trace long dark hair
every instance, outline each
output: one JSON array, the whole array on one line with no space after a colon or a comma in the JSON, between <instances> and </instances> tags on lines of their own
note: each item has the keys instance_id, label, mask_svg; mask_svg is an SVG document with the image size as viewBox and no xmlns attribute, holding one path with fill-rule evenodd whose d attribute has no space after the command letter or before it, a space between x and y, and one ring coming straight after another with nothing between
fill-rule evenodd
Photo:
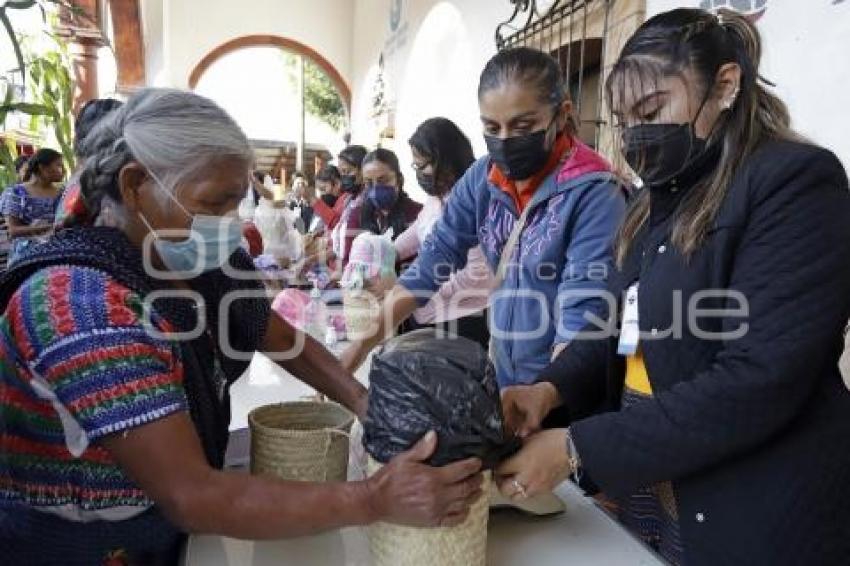
<instances>
[{"instance_id":1,"label":"long dark hair","mask_svg":"<svg viewBox=\"0 0 850 566\"><path fill-rule=\"evenodd\" d=\"M746 18L730 10L721 10L718 16L703 10L682 8L659 14L643 24L625 45L607 80L606 89L609 106L614 108L614 96L623 97L628 85L642 85L646 80L654 86L662 76L681 75L687 70L691 70L706 101L721 65L734 62L741 67L740 90L731 108L720 115L707 143L720 145L719 164L708 177L689 191L681 205L673 228L672 241L685 256L690 255L701 245L724 199L731 180L742 164L764 142L771 139L798 139L790 127L790 118L785 104L765 88L758 73L761 56L761 41L758 31ZM641 191L629 211L618 238L617 260L621 264L635 235L649 216L649 191Z\"/></svg>"},{"instance_id":2,"label":"long dark hair","mask_svg":"<svg viewBox=\"0 0 850 566\"><path fill-rule=\"evenodd\" d=\"M62 155L58 152L49 148L41 148L27 161L27 170L24 179L25 182L30 181L34 175L39 175L41 167L46 167L52 164L58 160L63 160Z\"/></svg>"},{"instance_id":3,"label":"long dark hair","mask_svg":"<svg viewBox=\"0 0 850 566\"><path fill-rule=\"evenodd\" d=\"M409 145L424 157L430 160L433 164L435 181L444 193L450 191L454 184L463 174L475 160L473 150L469 140L455 123L445 117L435 117L424 121L417 128L409 140Z\"/></svg>"},{"instance_id":4,"label":"long dark hair","mask_svg":"<svg viewBox=\"0 0 850 566\"><path fill-rule=\"evenodd\" d=\"M553 57L542 51L528 47L513 47L499 52L488 61L481 73L479 81L478 94L479 99L488 91L506 84L521 84L536 91L541 104L550 106L557 111L559 106L568 98L568 91L559 66ZM567 121L567 132L572 136L578 131L574 117L570 115Z\"/></svg>"},{"instance_id":5,"label":"long dark hair","mask_svg":"<svg viewBox=\"0 0 850 566\"><path fill-rule=\"evenodd\" d=\"M338 158L345 161L351 165L359 169L362 167L363 160L367 153L366 148L361 145L349 145L342 150L338 155Z\"/></svg>"},{"instance_id":6,"label":"long dark hair","mask_svg":"<svg viewBox=\"0 0 850 566\"><path fill-rule=\"evenodd\" d=\"M385 148L377 148L366 155L362 161L362 166L372 162L379 162L389 167L397 177L398 183L398 196L387 218L388 228L392 228L394 238L401 234L408 226L409 222L406 213L409 203L412 199L403 191L404 177L401 170L398 158L394 152ZM378 216L379 212L367 197L363 202L361 209L361 229L377 234L383 233L378 222Z\"/></svg>"}]
</instances>

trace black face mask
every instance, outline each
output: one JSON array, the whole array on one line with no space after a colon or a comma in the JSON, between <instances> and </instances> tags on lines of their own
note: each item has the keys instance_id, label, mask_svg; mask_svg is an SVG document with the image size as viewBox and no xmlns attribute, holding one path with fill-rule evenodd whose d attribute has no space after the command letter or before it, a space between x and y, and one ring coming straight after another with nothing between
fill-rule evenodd
<instances>
[{"instance_id":1,"label":"black face mask","mask_svg":"<svg viewBox=\"0 0 850 566\"><path fill-rule=\"evenodd\" d=\"M425 193L431 196L439 196L441 191L437 188L435 176L432 174L427 174L417 171L416 174L416 178L418 183Z\"/></svg>"},{"instance_id":2,"label":"black face mask","mask_svg":"<svg viewBox=\"0 0 850 566\"><path fill-rule=\"evenodd\" d=\"M695 136L691 123L683 124L645 124L626 128L623 135L625 160L647 185L660 185L683 173L694 159L705 151L706 141Z\"/></svg>"},{"instance_id":3,"label":"black face mask","mask_svg":"<svg viewBox=\"0 0 850 566\"><path fill-rule=\"evenodd\" d=\"M331 194L323 194L320 198L327 206L333 208L337 201L338 197Z\"/></svg>"},{"instance_id":4,"label":"black face mask","mask_svg":"<svg viewBox=\"0 0 850 566\"><path fill-rule=\"evenodd\" d=\"M354 193L358 191L359 187L356 181L356 175L341 175L341 188L343 192L348 193Z\"/></svg>"},{"instance_id":5,"label":"black face mask","mask_svg":"<svg viewBox=\"0 0 850 566\"><path fill-rule=\"evenodd\" d=\"M484 135L490 158L508 179L515 180L521 180L528 179L543 168L549 156L551 148L546 148L546 137L552 123L547 128L527 134L503 139L488 135Z\"/></svg>"}]
</instances>

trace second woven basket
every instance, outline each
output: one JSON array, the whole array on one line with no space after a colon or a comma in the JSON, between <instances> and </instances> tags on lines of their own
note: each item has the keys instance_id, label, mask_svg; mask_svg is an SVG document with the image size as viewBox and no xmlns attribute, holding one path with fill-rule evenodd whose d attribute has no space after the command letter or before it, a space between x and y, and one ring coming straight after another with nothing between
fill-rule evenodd
<instances>
[{"instance_id":1,"label":"second woven basket","mask_svg":"<svg viewBox=\"0 0 850 566\"><path fill-rule=\"evenodd\" d=\"M269 473L287 480L316 482L333 481L346 481L349 450L349 432L355 416L337 403L323 402L299 401L262 406L250 412L248 418L251 434L251 472L255 474Z\"/></svg>"}]
</instances>

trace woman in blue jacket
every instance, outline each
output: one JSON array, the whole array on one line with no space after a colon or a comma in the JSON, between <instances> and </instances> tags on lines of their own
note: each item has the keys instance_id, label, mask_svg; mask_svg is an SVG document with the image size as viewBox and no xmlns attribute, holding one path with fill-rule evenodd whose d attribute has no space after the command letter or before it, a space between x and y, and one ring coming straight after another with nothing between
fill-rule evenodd
<instances>
[{"instance_id":1,"label":"woman in blue jacket","mask_svg":"<svg viewBox=\"0 0 850 566\"><path fill-rule=\"evenodd\" d=\"M355 342L343 355L343 364L352 369L360 365L370 351L418 307L424 305L451 273L464 267L469 249L480 244L488 263L501 282L491 297L490 327L493 338L491 348L500 387L530 382L586 323L586 315L605 311L601 296L611 264L611 243L625 211L625 199L621 188L605 160L577 139L571 108L558 65L548 54L525 47L505 50L492 57L481 74L478 93L481 118L489 154L472 165L453 189L444 213L421 248L416 262L404 273L385 301L373 337Z\"/></svg>"}]
</instances>

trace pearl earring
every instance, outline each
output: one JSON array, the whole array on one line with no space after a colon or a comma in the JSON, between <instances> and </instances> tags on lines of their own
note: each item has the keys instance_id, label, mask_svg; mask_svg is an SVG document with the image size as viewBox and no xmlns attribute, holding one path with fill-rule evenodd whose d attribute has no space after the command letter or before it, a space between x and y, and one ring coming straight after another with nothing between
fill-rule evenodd
<instances>
[{"instance_id":1,"label":"pearl earring","mask_svg":"<svg viewBox=\"0 0 850 566\"><path fill-rule=\"evenodd\" d=\"M727 110L731 108L737 98L739 91L737 87L730 97L724 101L722 105L724 110Z\"/></svg>"}]
</instances>

